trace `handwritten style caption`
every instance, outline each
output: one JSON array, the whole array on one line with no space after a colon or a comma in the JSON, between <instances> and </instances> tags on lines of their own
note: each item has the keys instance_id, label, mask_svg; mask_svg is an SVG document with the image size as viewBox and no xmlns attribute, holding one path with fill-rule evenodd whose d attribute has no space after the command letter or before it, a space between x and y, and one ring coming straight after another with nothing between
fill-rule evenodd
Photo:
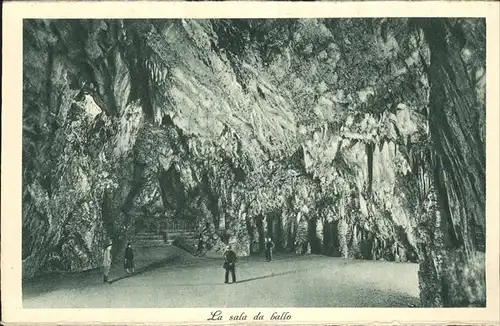
<instances>
[{"instance_id":1,"label":"handwritten style caption","mask_svg":"<svg viewBox=\"0 0 500 326\"><path fill-rule=\"evenodd\" d=\"M285 321L291 319L291 315L287 312L283 312L279 313L274 311L271 316L267 320L272 320ZM211 321L220 321L225 319L221 310L211 311L211 316L206 320ZM242 312L238 315L230 315L229 318L230 321L236 321L240 320L242 321L247 320L248 316L245 312ZM265 320L265 315L260 312L253 316L252 320Z\"/></svg>"}]
</instances>

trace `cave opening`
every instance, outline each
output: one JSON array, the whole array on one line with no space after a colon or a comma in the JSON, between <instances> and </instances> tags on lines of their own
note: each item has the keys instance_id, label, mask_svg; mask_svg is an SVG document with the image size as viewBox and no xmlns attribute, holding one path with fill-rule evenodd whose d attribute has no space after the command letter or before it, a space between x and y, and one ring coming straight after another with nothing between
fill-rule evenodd
<instances>
[{"instance_id":1,"label":"cave opening","mask_svg":"<svg viewBox=\"0 0 500 326\"><path fill-rule=\"evenodd\" d=\"M174 212L180 212L183 208L187 200L187 196L185 195L184 186L182 183L180 175L174 164L167 170L161 170L159 177L159 183L161 191L163 207Z\"/></svg>"},{"instance_id":2,"label":"cave opening","mask_svg":"<svg viewBox=\"0 0 500 326\"><path fill-rule=\"evenodd\" d=\"M340 244L338 234L338 228L339 220L334 220L330 222L325 222L324 227L324 242L323 247L327 255L334 257L341 257Z\"/></svg>"},{"instance_id":3,"label":"cave opening","mask_svg":"<svg viewBox=\"0 0 500 326\"><path fill-rule=\"evenodd\" d=\"M258 215L255 220L258 233L258 238L259 252L262 252L265 248L265 243L266 233L264 221L264 216L262 215Z\"/></svg>"},{"instance_id":4,"label":"cave opening","mask_svg":"<svg viewBox=\"0 0 500 326\"><path fill-rule=\"evenodd\" d=\"M322 254L323 250L321 241L320 236L322 239L323 235L323 230L318 230L318 221L314 218L310 218L308 221L308 240L310 245L311 253L316 254Z\"/></svg>"},{"instance_id":5,"label":"cave opening","mask_svg":"<svg viewBox=\"0 0 500 326\"><path fill-rule=\"evenodd\" d=\"M265 237L269 237L275 245L275 250L279 252L283 252L286 248L285 243L285 237L283 223L282 214L282 210L274 210L266 215L266 221L267 229L264 233L265 233Z\"/></svg>"}]
</instances>

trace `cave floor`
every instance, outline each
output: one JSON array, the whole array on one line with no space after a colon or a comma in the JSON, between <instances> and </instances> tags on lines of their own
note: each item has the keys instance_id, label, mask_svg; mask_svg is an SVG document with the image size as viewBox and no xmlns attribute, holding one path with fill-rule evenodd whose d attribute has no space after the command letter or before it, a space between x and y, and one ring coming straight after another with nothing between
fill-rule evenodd
<instances>
[{"instance_id":1,"label":"cave floor","mask_svg":"<svg viewBox=\"0 0 500 326\"><path fill-rule=\"evenodd\" d=\"M201 307L373 307L412 307L418 305L418 295L417 264L344 259L315 255L276 255L270 264L261 256L241 258L237 265L237 284L223 284L222 258L215 256L201 258L193 257L174 247L139 248L135 275L126 277L120 266L114 267L110 274L111 284L102 284L101 270L96 270L41 278L23 283L23 308L140 308Z\"/></svg>"}]
</instances>

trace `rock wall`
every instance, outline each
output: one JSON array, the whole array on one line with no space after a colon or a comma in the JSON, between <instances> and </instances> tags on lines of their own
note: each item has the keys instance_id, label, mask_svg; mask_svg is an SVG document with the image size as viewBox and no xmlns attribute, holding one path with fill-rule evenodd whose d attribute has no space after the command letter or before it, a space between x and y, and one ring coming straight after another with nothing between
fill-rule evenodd
<instances>
[{"instance_id":1,"label":"rock wall","mask_svg":"<svg viewBox=\"0 0 500 326\"><path fill-rule=\"evenodd\" d=\"M425 305L448 306L486 306L486 289L484 255L485 239L485 202L486 198L485 177L485 141L484 132L485 118L484 93L478 91L484 83L483 76L477 72L485 69L484 46L478 46L485 29L485 20L478 20L475 26L468 21L452 20L446 23L438 20L432 20L423 24L423 30L431 49L429 78L434 81L431 86L429 109L429 121L434 151L431 155L431 170L427 176L436 200L435 212L429 222L435 224L431 231L436 240L423 243L423 262L419 271L422 301ZM430 284L441 284L438 288L433 290L429 289Z\"/></svg>"},{"instance_id":2,"label":"rock wall","mask_svg":"<svg viewBox=\"0 0 500 326\"><path fill-rule=\"evenodd\" d=\"M470 267L460 278L460 285L481 274L481 256L475 253L484 249L484 91L484 31L480 20L343 19L309 20L199 20L25 21L24 30L23 177L23 278L52 270L81 270L100 266L102 243L113 238L113 252L120 254L123 242L134 233L143 217L160 221L166 217L183 218L197 226L203 249L219 251L229 242L241 256L262 250L264 236L271 236L280 250L299 254L314 253L343 257L421 262L421 292L424 305L468 305L482 300L484 282L458 291L448 277L463 264ZM473 193L476 205L467 206L459 204ZM446 32L437 36L429 35L430 25ZM436 294L431 294L432 285L449 284ZM459 296L461 301L449 300L451 294ZM472 149L464 157L463 148Z\"/></svg>"}]
</instances>

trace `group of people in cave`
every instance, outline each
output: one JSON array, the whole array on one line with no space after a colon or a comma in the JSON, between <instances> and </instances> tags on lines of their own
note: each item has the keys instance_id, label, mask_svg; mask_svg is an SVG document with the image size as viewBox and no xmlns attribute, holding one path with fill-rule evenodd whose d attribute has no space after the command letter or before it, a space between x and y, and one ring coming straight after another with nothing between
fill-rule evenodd
<instances>
[{"instance_id":1,"label":"group of people in cave","mask_svg":"<svg viewBox=\"0 0 500 326\"><path fill-rule=\"evenodd\" d=\"M111 261L112 263L111 255L112 241L110 240L105 247L103 251L103 283L111 283L109 280L109 273L111 269ZM125 250L124 257L124 270L127 275L135 274L134 255L134 251L129 241Z\"/></svg>"},{"instance_id":2,"label":"group of people in cave","mask_svg":"<svg viewBox=\"0 0 500 326\"><path fill-rule=\"evenodd\" d=\"M225 270L224 284L228 284L229 280L229 274L231 274L232 279L232 283L236 283L236 262L238 258L230 245L228 245L223 255L224 262L223 263L223 267ZM111 283L109 280L109 275L111 268L112 257L111 256L112 241L108 241L103 251L103 283L107 284ZM125 250L124 259L124 270L127 276L135 273L134 255L134 251L130 242L128 242ZM275 245L270 237L265 238L265 253L267 262L272 262L272 255Z\"/></svg>"}]
</instances>

